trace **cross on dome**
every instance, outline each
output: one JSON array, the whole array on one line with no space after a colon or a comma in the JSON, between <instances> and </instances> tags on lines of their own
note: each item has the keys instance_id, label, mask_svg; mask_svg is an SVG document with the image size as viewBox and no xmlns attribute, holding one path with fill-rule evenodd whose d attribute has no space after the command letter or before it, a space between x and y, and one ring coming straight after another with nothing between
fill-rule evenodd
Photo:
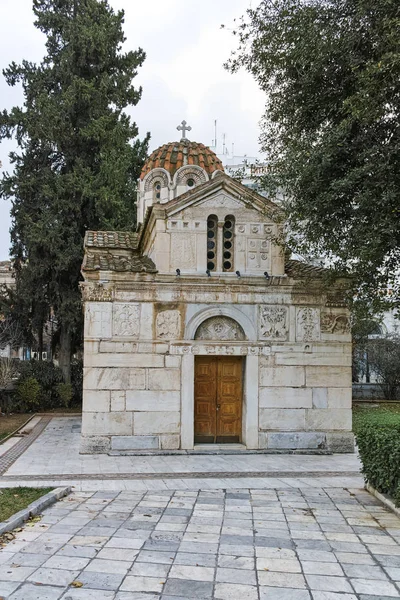
<instances>
[{"instance_id":1,"label":"cross on dome","mask_svg":"<svg viewBox=\"0 0 400 600\"><path fill-rule=\"evenodd\" d=\"M187 131L191 131L192 127L191 126L187 126L187 123L184 119L181 123L181 125L177 126L177 130L180 131L182 131L182 136L181 141L185 139L186 139L186 133Z\"/></svg>"}]
</instances>

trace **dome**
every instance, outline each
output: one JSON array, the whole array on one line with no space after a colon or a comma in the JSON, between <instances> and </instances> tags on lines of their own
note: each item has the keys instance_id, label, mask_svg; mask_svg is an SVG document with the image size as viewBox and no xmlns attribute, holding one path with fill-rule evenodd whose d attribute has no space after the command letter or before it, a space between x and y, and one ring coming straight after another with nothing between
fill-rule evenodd
<instances>
[{"instance_id":1,"label":"dome","mask_svg":"<svg viewBox=\"0 0 400 600\"><path fill-rule=\"evenodd\" d=\"M146 161L141 172L140 179L142 179L152 170L156 168L162 168L168 171L172 177L179 168L188 165L196 165L204 169L210 175L215 171L225 171L221 161L211 149L203 144L190 141L185 138L178 142L171 142L163 145L154 151L152 153Z\"/></svg>"}]
</instances>

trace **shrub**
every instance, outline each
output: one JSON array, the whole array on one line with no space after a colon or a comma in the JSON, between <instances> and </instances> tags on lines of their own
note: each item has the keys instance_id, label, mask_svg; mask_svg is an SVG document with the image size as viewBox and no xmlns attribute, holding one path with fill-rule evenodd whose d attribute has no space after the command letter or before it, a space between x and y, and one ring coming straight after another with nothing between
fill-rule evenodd
<instances>
[{"instance_id":1,"label":"shrub","mask_svg":"<svg viewBox=\"0 0 400 600\"><path fill-rule=\"evenodd\" d=\"M18 382L17 386L16 397L20 410L25 411L36 408L40 404L41 388L39 383L35 377L29 377L25 379Z\"/></svg>"},{"instance_id":2,"label":"shrub","mask_svg":"<svg viewBox=\"0 0 400 600\"><path fill-rule=\"evenodd\" d=\"M60 398L57 388L58 384L64 383L61 369L49 361L39 361L33 360L29 362L21 362L19 382L22 382L30 378L35 378L38 382L41 388L40 399L40 408L43 410L55 408L60 405Z\"/></svg>"},{"instance_id":3,"label":"shrub","mask_svg":"<svg viewBox=\"0 0 400 600\"><path fill-rule=\"evenodd\" d=\"M400 424L389 424L367 424L359 428L357 435L357 440L360 456L362 463L362 472L366 481L380 492L388 494L400 505Z\"/></svg>"},{"instance_id":4,"label":"shrub","mask_svg":"<svg viewBox=\"0 0 400 600\"><path fill-rule=\"evenodd\" d=\"M60 383L56 385L56 390L59 397L60 405L66 408L70 406L73 395L73 391L72 386L71 384L61 383Z\"/></svg>"}]
</instances>

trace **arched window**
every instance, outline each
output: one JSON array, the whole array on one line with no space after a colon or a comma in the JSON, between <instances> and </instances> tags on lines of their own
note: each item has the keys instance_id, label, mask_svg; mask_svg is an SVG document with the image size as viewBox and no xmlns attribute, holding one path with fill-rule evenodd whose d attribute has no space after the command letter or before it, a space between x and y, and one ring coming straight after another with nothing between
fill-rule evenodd
<instances>
[{"instance_id":1,"label":"arched window","mask_svg":"<svg viewBox=\"0 0 400 600\"><path fill-rule=\"evenodd\" d=\"M156 181L153 186L153 198L154 202L156 202L160 200L161 196L161 188L162 186L160 181Z\"/></svg>"},{"instance_id":2,"label":"arched window","mask_svg":"<svg viewBox=\"0 0 400 600\"><path fill-rule=\"evenodd\" d=\"M233 215L229 215L225 217L223 229L223 272L229 272L234 270L234 233L235 219Z\"/></svg>"},{"instance_id":3,"label":"arched window","mask_svg":"<svg viewBox=\"0 0 400 600\"><path fill-rule=\"evenodd\" d=\"M207 269L210 271L216 271L217 267L217 243L218 223L218 219L216 215L210 215L207 220Z\"/></svg>"}]
</instances>

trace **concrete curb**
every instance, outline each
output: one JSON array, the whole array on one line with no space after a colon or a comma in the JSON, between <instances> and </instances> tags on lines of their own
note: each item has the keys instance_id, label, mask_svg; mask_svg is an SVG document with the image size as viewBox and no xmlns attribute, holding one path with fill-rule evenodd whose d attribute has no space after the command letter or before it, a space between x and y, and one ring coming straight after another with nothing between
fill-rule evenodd
<instances>
[{"instance_id":1,"label":"concrete curb","mask_svg":"<svg viewBox=\"0 0 400 600\"><path fill-rule=\"evenodd\" d=\"M16 513L4 522L0 522L0 535L19 527L31 517L39 514L44 509L53 504L58 500L71 492L71 487L60 487L46 494L30 504L24 509Z\"/></svg>"},{"instance_id":2,"label":"concrete curb","mask_svg":"<svg viewBox=\"0 0 400 600\"><path fill-rule=\"evenodd\" d=\"M368 483L365 484L365 489L368 491L384 504L384 505L397 515L399 518L400 516L400 508L396 507L393 501L386 495L377 491L373 486Z\"/></svg>"}]
</instances>

